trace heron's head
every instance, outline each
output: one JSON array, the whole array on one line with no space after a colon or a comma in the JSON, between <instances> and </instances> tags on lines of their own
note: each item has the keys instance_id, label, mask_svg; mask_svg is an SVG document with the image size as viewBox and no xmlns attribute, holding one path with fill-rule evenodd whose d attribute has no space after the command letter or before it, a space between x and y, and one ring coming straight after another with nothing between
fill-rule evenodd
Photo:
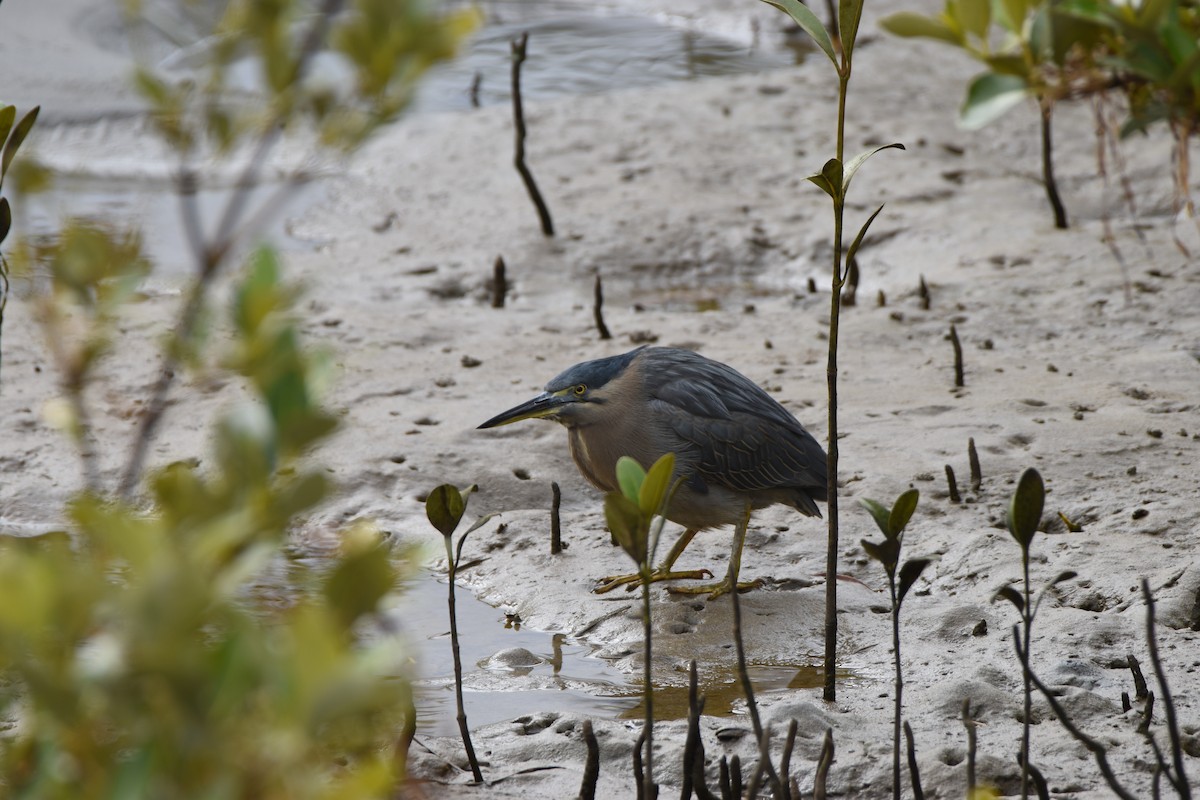
<instances>
[{"instance_id":1,"label":"heron's head","mask_svg":"<svg viewBox=\"0 0 1200 800\"><path fill-rule=\"evenodd\" d=\"M625 354L579 363L562 372L547 384L543 393L484 422L479 428L490 428L534 418L554 420L570 427L586 425L603 418L606 410L605 406L618 399L624 399L624 392L635 391L636 382L620 379L629 376L636 358L643 348L638 348Z\"/></svg>"}]
</instances>

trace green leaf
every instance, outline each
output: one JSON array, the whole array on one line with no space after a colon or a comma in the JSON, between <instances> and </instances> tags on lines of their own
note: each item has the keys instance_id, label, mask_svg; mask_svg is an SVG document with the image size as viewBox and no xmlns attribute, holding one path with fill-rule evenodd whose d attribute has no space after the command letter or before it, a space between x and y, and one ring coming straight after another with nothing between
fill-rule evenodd
<instances>
[{"instance_id":1,"label":"green leaf","mask_svg":"<svg viewBox=\"0 0 1200 800\"><path fill-rule=\"evenodd\" d=\"M1007 599L1018 611L1023 613L1024 609L1024 600L1019 591L1010 585L1006 585L997 590L993 597L993 602L999 598Z\"/></svg>"},{"instance_id":2,"label":"green leaf","mask_svg":"<svg viewBox=\"0 0 1200 800\"><path fill-rule=\"evenodd\" d=\"M835 157L827 161L823 166L820 173L808 176L807 179L819 187L834 200L835 204L841 201L844 196L841 191L842 181L842 165Z\"/></svg>"},{"instance_id":3,"label":"green leaf","mask_svg":"<svg viewBox=\"0 0 1200 800\"><path fill-rule=\"evenodd\" d=\"M887 537L889 529L890 510L886 507L876 501L869 499L862 499L859 503L871 513L880 531Z\"/></svg>"},{"instance_id":4,"label":"green leaf","mask_svg":"<svg viewBox=\"0 0 1200 800\"><path fill-rule=\"evenodd\" d=\"M1045 495L1044 483L1036 469L1030 468L1023 473L1010 503L1007 520L1008 528L1012 536L1020 545L1024 551L1028 551L1041 519Z\"/></svg>"},{"instance_id":5,"label":"green leaf","mask_svg":"<svg viewBox=\"0 0 1200 800\"><path fill-rule=\"evenodd\" d=\"M618 459L615 470L617 481L622 494L633 503L637 504L646 474L642 466L634 458L623 456Z\"/></svg>"},{"instance_id":6,"label":"green leaf","mask_svg":"<svg viewBox=\"0 0 1200 800\"><path fill-rule=\"evenodd\" d=\"M11 229L12 221L11 209L7 198L0 197L0 244L4 241Z\"/></svg>"},{"instance_id":7,"label":"green leaf","mask_svg":"<svg viewBox=\"0 0 1200 800\"><path fill-rule=\"evenodd\" d=\"M966 33L972 34L981 41L986 41L987 33L991 20L991 11L990 0L949 0L948 9Z\"/></svg>"},{"instance_id":8,"label":"green leaf","mask_svg":"<svg viewBox=\"0 0 1200 800\"><path fill-rule=\"evenodd\" d=\"M883 209L883 205L880 205L870 216L862 226L849 248L846 255L846 264L851 263L855 257L862 243L869 226Z\"/></svg>"},{"instance_id":9,"label":"green leaf","mask_svg":"<svg viewBox=\"0 0 1200 800\"><path fill-rule=\"evenodd\" d=\"M838 19L842 46L847 62L851 59L863 12L864 0L839 0Z\"/></svg>"},{"instance_id":10,"label":"green leaf","mask_svg":"<svg viewBox=\"0 0 1200 800\"><path fill-rule=\"evenodd\" d=\"M449 484L442 484L431 492L426 501L426 509L427 517L433 526L446 537L450 537L457 527L465 511L466 502L461 493L457 488Z\"/></svg>"},{"instance_id":11,"label":"green leaf","mask_svg":"<svg viewBox=\"0 0 1200 800\"><path fill-rule=\"evenodd\" d=\"M1010 33L1019 35L1024 27L1024 22L1029 10L1031 0L999 0L996 17L999 24Z\"/></svg>"},{"instance_id":12,"label":"green leaf","mask_svg":"<svg viewBox=\"0 0 1200 800\"><path fill-rule=\"evenodd\" d=\"M669 489L675 461L674 453L669 452L659 458L647 473L639 491L637 502L643 514L648 518L659 513L664 509L664 502Z\"/></svg>"},{"instance_id":13,"label":"green leaf","mask_svg":"<svg viewBox=\"0 0 1200 800\"><path fill-rule=\"evenodd\" d=\"M1074 571L1068 570L1059 574L1051 581L1047 584L1047 588L1055 586L1066 581L1074 579L1078 573Z\"/></svg>"},{"instance_id":14,"label":"green leaf","mask_svg":"<svg viewBox=\"0 0 1200 800\"><path fill-rule=\"evenodd\" d=\"M40 111L40 106L35 106L31 111L27 113L15 127L7 144L4 148L2 160L0 164L0 182L7 172L12 161L21 145L32 128Z\"/></svg>"},{"instance_id":15,"label":"green leaf","mask_svg":"<svg viewBox=\"0 0 1200 800\"><path fill-rule=\"evenodd\" d=\"M915 489L910 489L900 495L895 502L889 516L888 526L891 538L898 538L909 522L917 506L919 498L919 491Z\"/></svg>"},{"instance_id":16,"label":"green leaf","mask_svg":"<svg viewBox=\"0 0 1200 800\"><path fill-rule=\"evenodd\" d=\"M970 84L965 102L960 112L959 125L968 130L977 130L998 118L1032 94L1031 88L1023 78L1011 75L1004 75L988 72L977 76Z\"/></svg>"},{"instance_id":17,"label":"green leaf","mask_svg":"<svg viewBox=\"0 0 1200 800\"><path fill-rule=\"evenodd\" d=\"M876 543L863 539L860 543L869 556L882 564L890 578L894 574L899 558L901 546L898 539L889 539Z\"/></svg>"},{"instance_id":18,"label":"green leaf","mask_svg":"<svg viewBox=\"0 0 1200 800\"><path fill-rule=\"evenodd\" d=\"M984 62L995 73L1002 75L1014 76L1028 82L1030 72L1028 64L1023 56L1018 54L998 54L985 57Z\"/></svg>"},{"instance_id":19,"label":"green leaf","mask_svg":"<svg viewBox=\"0 0 1200 800\"><path fill-rule=\"evenodd\" d=\"M809 8L796 0L763 0L769 4L785 12L807 33L829 58L837 69L838 63L831 39L825 27Z\"/></svg>"},{"instance_id":20,"label":"green leaf","mask_svg":"<svg viewBox=\"0 0 1200 800\"><path fill-rule=\"evenodd\" d=\"M376 546L361 548L341 559L329 575L323 587L323 593L340 622L343 629L348 629L361 617L376 611L380 601L394 588L398 575L385 547Z\"/></svg>"},{"instance_id":21,"label":"green leaf","mask_svg":"<svg viewBox=\"0 0 1200 800\"><path fill-rule=\"evenodd\" d=\"M813 183L824 191L828 195L832 198L836 199L835 188L827 179L824 175L819 173L807 176L807 180Z\"/></svg>"},{"instance_id":22,"label":"green leaf","mask_svg":"<svg viewBox=\"0 0 1200 800\"><path fill-rule=\"evenodd\" d=\"M882 19L879 24L887 31L895 35L906 38L929 38L960 47L965 47L965 37L961 32L955 30L938 18L905 11L892 14Z\"/></svg>"},{"instance_id":23,"label":"green leaf","mask_svg":"<svg viewBox=\"0 0 1200 800\"><path fill-rule=\"evenodd\" d=\"M0 147L3 147L15 122L16 116L16 107L11 105L4 105L0 107Z\"/></svg>"},{"instance_id":24,"label":"green leaf","mask_svg":"<svg viewBox=\"0 0 1200 800\"><path fill-rule=\"evenodd\" d=\"M848 161L845 166L840 183L842 189L843 197L848 192L849 186L852 179L855 174L867 159L879 152L886 149L894 149L905 150L905 146L900 143L890 143L859 154Z\"/></svg>"},{"instance_id":25,"label":"green leaf","mask_svg":"<svg viewBox=\"0 0 1200 800\"><path fill-rule=\"evenodd\" d=\"M912 559L905 562L900 569L899 574L899 582L897 600L897 604L901 603L909 590L930 563L930 559L924 558Z\"/></svg>"},{"instance_id":26,"label":"green leaf","mask_svg":"<svg viewBox=\"0 0 1200 800\"><path fill-rule=\"evenodd\" d=\"M611 492L605 496L605 516L609 529L617 539L623 550L640 566L647 561L647 531L644 525L643 517L637 504L621 493Z\"/></svg>"}]
</instances>

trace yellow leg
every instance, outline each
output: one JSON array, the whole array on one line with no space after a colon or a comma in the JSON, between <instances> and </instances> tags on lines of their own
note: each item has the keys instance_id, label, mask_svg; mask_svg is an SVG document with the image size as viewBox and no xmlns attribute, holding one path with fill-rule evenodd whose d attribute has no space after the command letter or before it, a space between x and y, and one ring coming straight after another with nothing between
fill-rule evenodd
<instances>
[{"instance_id":1,"label":"yellow leg","mask_svg":"<svg viewBox=\"0 0 1200 800\"><path fill-rule=\"evenodd\" d=\"M671 568L698 532L696 529L687 529L677 540L663 561L651 572L650 579L651 583L668 580L683 579L697 580L712 576L711 572L705 569L675 572ZM622 585L630 592L641 583L641 576L637 573L602 577L594 593L606 593Z\"/></svg>"},{"instance_id":2,"label":"yellow leg","mask_svg":"<svg viewBox=\"0 0 1200 800\"><path fill-rule=\"evenodd\" d=\"M747 505L743 520L735 526L733 542L728 572L725 579L716 583L682 587L669 587L669 591L676 594L686 594L691 595L708 594L709 599L715 599L733 590L734 585L740 593L748 591L761 585L760 580L739 583L738 578L740 571L742 550L750 518L751 507Z\"/></svg>"}]
</instances>

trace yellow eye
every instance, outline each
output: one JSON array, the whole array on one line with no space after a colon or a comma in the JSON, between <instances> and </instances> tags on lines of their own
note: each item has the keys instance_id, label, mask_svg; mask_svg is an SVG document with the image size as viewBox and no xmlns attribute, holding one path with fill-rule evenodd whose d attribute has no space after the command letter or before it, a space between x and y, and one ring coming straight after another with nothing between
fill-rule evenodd
<instances>
[{"instance_id":1,"label":"yellow eye","mask_svg":"<svg viewBox=\"0 0 1200 800\"><path fill-rule=\"evenodd\" d=\"M573 389L574 395L581 396L586 393L587 389L586 385L580 384L581 385L576 385Z\"/></svg>"}]
</instances>

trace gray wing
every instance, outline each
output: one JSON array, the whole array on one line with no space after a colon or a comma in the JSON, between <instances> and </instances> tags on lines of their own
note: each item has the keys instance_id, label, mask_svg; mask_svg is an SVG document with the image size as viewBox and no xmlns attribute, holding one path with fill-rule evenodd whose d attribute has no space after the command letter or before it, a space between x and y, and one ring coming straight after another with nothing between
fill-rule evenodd
<instances>
[{"instance_id":1,"label":"gray wing","mask_svg":"<svg viewBox=\"0 0 1200 800\"><path fill-rule=\"evenodd\" d=\"M799 489L813 499L825 500L826 457L822 448L791 414L760 387L730 367L687 351L656 348L646 351L647 384L655 412L686 445L697 462L697 476L707 483L717 483L735 490L751 492L775 489Z\"/></svg>"}]
</instances>

